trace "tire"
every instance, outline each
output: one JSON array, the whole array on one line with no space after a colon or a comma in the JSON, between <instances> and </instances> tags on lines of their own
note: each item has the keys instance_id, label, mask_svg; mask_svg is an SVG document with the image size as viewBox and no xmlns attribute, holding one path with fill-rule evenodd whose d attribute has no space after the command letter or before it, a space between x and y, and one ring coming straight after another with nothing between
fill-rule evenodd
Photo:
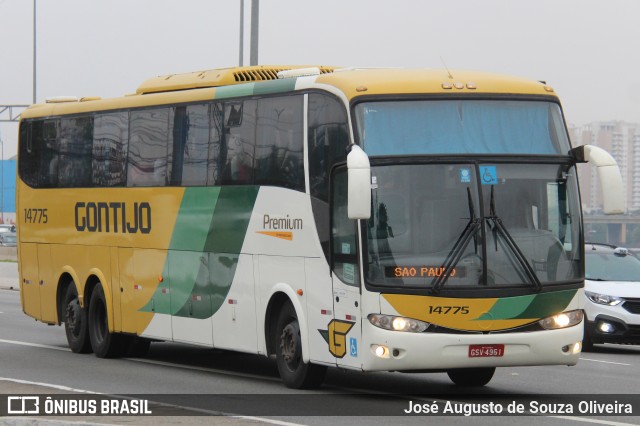
<instances>
[{"instance_id":1,"label":"tire","mask_svg":"<svg viewBox=\"0 0 640 426\"><path fill-rule=\"evenodd\" d=\"M458 386L477 387L483 386L489 383L495 373L496 367L486 367L484 368L474 368L456 369L448 370L447 373L450 379Z\"/></svg>"},{"instance_id":2,"label":"tire","mask_svg":"<svg viewBox=\"0 0 640 426\"><path fill-rule=\"evenodd\" d=\"M92 292L89 305L88 316L88 321L89 335L93 351L98 358L111 358L120 356L123 352L124 346L124 339L122 335L109 332L106 300L103 289L101 284L98 284Z\"/></svg>"},{"instance_id":3,"label":"tire","mask_svg":"<svg viewBox=\"0 0 640 426\"><path fill-rule=\"evenodd\" d=\"M87 309L80 306L76 287L74 282L72 281L67 289L62 303L64 327L69 348L75 353L89 353L92 351L88 329Z\"/></svg>"},{"instance_id":4,"label":"tire","mask_svg":"<svg viewBox=\"0 0 640 426\"><path fill-rule=\"evenodd\" d=\"M287 387L297 389L309 389L319 387L323 382L326 372L327 367L303 362L299 323L294 308L290 303L286 303L282 308L277 321L275 340L276 340L276 360L279 373L281 378Z\"/></svg>"}]
</instances>

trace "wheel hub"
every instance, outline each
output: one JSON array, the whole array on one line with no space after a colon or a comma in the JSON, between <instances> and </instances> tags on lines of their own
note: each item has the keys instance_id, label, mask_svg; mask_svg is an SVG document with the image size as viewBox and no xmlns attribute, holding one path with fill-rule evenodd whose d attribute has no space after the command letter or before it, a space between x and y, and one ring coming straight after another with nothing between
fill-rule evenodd
<instances>
[{"instance_id":1,"label":"wheel hub","mask_svg":"<svg viewBox=\"0 0 640 426\"><path fill-rule=\"evenodd\" d=\"M75 299L68 304L66 310L66 321L69 327L70 331L75 332L75 331L79 324L78 324L80 316L79 314L80 308L78 301Z\"/></svg>"},{"instance_id":2,"label":"wheel hub","mask_svg":"<svg viewBox=\"0 0 640 426\"><path fill-rule=\"evenodd\" d=\"M280 347L283 358L287 364L291 364L297 359L298 355L297 351L298 341L298 336L293 326L290 324L284 328L281 336L281 340Z\"/></svg>"}]
</instances>

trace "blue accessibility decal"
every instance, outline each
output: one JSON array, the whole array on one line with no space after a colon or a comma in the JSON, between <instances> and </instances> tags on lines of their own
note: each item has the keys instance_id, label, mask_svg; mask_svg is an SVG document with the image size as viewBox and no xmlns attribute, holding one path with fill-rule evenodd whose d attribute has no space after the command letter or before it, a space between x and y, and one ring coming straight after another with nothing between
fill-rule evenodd
<instances>
[{"instance_id":1,"label":"blue accessibility decal","mask_svg":"<svg viewBox=\"0 0 640 426\"><path fill-rule=\"evenodd\" d=\"M479 166L480 170L481 182L484 185L493 185L498 183L497 169L496 166Z\"/></svg>"}]
</instances>

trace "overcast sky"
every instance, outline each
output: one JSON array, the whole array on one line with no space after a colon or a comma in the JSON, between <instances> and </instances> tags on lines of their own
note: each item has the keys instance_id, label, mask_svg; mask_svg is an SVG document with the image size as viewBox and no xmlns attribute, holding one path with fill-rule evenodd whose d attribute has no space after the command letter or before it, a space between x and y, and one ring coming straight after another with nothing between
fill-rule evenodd
<instances>
[{"instance_id":1,"label":"overcast sky","mask_svg":"<svg viewBox=\"0 0 640 426\"><path fill-rule=\"evenodd\" d=\"M471 69L511 74L548 82L560 94L567 120L577 125L604 120L640 121L640 0L384 0L260 0L259 64L303 64L442 68L442 60L451 69ZM240 0L37 0L37 101L60 95L112 97L134 92L141 82L152 76L237 65L239 60ZM0 104L27 104L32 102L33 0L0 0ZM4 142L4 157L9 158L16 153L17 126L3 123L0 127L0 136ZM251 0L244 0L247 13L245 43L245 65L249 62L249 12Z\"/></svg>"}]
</instances>

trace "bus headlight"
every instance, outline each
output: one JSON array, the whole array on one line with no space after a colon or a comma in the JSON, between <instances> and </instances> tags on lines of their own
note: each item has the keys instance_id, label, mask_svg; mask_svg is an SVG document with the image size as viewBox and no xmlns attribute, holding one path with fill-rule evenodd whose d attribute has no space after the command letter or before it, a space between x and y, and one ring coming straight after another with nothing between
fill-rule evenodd
<instances>
[{"instance_id":1,"label":"bus headlight","mask_svg":"<svg viewBox=\"0 0 640 426\"><path fill-rule=\"evenodd\" d=\"M569 327L574 326L578 324L582 321L583 317L583 310L575 310L557 314L543 319L538 322L545 329L551 330L552 329L560 329Z\"/></svg>"},{"instance_id":2,"label":"bus headlight","mask_svg":"<svg viewBox=\"0 0 640 426\"><path fill-rule=\"evenodd\" d=\"M615 306L623 302L623 299L613 296L605 295L587 291L585 291L585 294L590 301L594 303L604 305Z\"/></svg>"},{"instance_id":3,"label":"bus headlight","mask_svg":"<svg viewBox=\"0 0 640 426\"><path fill-rule=\"evenodd\" d=\"M429 324L418 320L398 316L394 316L378 314L371 314L367 317L370 323L377 327L387 330L418 333L424 331L428 328Z\"/></svg>"}]
</instances>

